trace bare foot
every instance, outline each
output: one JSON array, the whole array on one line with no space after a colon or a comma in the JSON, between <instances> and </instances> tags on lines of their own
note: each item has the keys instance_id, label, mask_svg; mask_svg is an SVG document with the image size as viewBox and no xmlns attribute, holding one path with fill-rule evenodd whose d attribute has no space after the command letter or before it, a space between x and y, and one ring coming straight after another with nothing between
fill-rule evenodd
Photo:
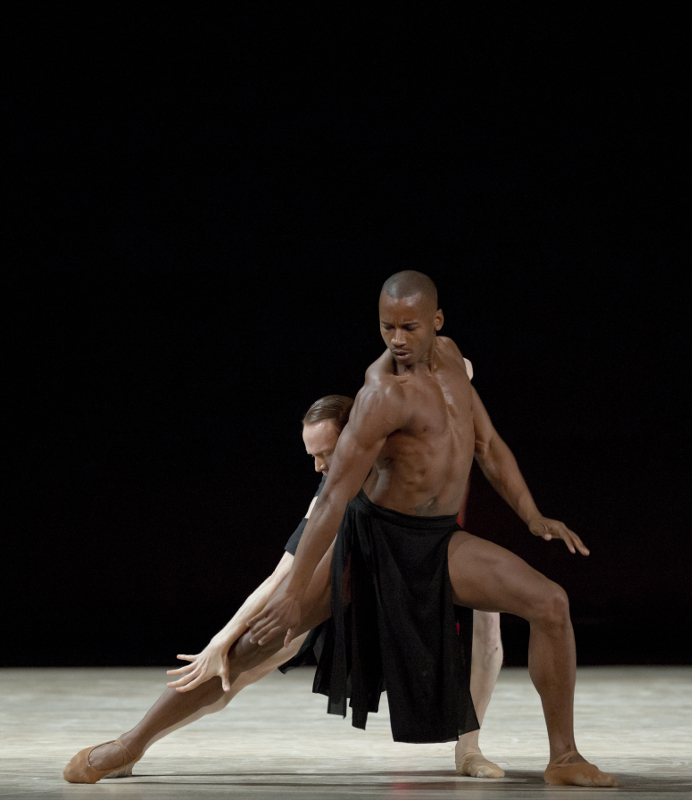
<instances>
[{"instance_id":1,"label":"bare foot","mask_svg":"<svg viewBox=\"0 0 692 800\"><path fill-rule=\"evenodd\" d=\"M485 758L478 747L466 749L461 747L462 743L460 740L455 747L455 756L456 770L458 774L472 777L483 778L502 778L505 774L502 768Z\"/></svg>"},{"instance_id":2,"label":"bare foot","mask_svg":"<svg viewBox=\"0 0 692 800\"><path fill-rule=\"evenodd\" d=\"M598 787L615 787L619 784L613 775L601 771L594 765L588 762L576 751L570 751L552 761L545 770L544 777L545 782L551 785L564 785Z\"/></svg>"}]
</instances>

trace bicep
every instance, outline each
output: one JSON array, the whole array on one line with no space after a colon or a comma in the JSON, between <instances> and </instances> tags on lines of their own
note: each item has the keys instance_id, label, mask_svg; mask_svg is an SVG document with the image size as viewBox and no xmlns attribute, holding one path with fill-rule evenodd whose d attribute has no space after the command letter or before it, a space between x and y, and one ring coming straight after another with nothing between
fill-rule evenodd
<instances>
[{"instance_id":1,"label":"bicep","mask_svg":"<svg viewBox=\"0 0 692 800\"><path fill-rule=\"evenodd\" d=\"M375 439L363 439L346 427L341 435L332 461L327 482L325 486L325 495L344 494L347 501L355 497L365 481L375 460L386 440L386 435Z\"/></svg>"},{"instance_id":2,"label":"bicep","mask_svg":"<svg viewBox=\"0 0 692 800\"><path fill-rule=\"evenodd\" d=\"M356 400L348 422L339 439L334 455L325 487L325 492L332 493L338 488L347 495L347 501L353 498L359 491L388 436L402 426L403 397L397 388L392 390L368 391L361 390Z\"/></svg>"}]
</instances>

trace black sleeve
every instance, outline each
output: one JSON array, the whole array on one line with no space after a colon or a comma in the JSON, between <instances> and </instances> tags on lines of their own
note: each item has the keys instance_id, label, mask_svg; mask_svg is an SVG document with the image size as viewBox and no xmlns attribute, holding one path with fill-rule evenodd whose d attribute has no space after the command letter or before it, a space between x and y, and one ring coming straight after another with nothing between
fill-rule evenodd
<instances>
[{"instance_id":1,"label":"black sleeve","mask_svg":"<svg viewBox=\"0 0 692 800\"><path fill-rule=\"evenodd\" d=\"M293 555L294 555L303 532L307 524L308 518L304 517L301 521L289 539L284 548L285 551ZM309 509L312 510L314 502L321 492L326 481L326 476L323 476Z\"/></svg>"}]
</instances>

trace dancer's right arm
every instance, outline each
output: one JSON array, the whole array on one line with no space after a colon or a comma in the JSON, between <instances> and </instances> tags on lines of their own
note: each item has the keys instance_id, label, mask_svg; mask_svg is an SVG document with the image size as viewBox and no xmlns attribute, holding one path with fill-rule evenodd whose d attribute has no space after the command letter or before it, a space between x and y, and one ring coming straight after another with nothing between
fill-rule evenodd
<instances>
[{"instance_id":1,"label":"dancer's right arm","mask_svg":"<svg viewBox=\"0 0 692 800\"><path fill-rule=\"evenodd\" d=\"M405 396L400 386L392 381L386 383L368 382L366 377L366 383L357 396L347 424L338 441L325 486L311 514L296 552L295 560L288 578L271 597L262 611L249 620L251 627L251 641L263 645L280 633L286 633L284 645L288 645L295 635L302 616L301 602L314 571L336 537L347 503L358 494L389 434L401 427L406 419Z\"/></svg>"},{"instance_id":2,"label":"dancer's right arm","mask_svg":"<svg viewBox=\"0 0 692 800\"><path fill-rule=\"evenodd\" d=\"M251 593L226 626L216 634L202 651L195 655L178 654L177 659L191 662L180 668L166 671L168 675L182 675L180 679L167 683L169 687L181 692L188 691L217 675L221 678L224 691L230 691L228 655L228 651L241 634L247 630L247 620L262 610L269 598L291 569L294 556L286 552L271 575Z\"/></svg>"}]
</instances>

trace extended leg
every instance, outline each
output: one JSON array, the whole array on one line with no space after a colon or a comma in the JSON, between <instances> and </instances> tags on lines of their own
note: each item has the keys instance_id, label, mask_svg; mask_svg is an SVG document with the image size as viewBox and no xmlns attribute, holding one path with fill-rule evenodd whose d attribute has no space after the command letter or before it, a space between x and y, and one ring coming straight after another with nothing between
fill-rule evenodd
<instances>
[{"instance_id":1,"label":"extended leg","mask_svg":"<svg viewBox=\"0 0 692 800\"><path fill-rule=\"evenodd\" d=\"M529 656L529 674L541 698L550 744L550 763L545 775L546 781L573 785L616 786L616 779L584 761L577 751L573 730L573 705L576 670L576 653L566 593L556 584L533 569L521 559L503 548L459 530L451 539L449 549L449 571L456 603L489 612L506 611L526 619L530 625Z\"/></svg>"},{"instance_id":2,"label":"extended leg","mask_svg":"<svg viewBox=\"0 0 692 800\"><path fill-rule=\"evenodd\" d=\"M503 653L500 631L500 621L499 614L474 610L473 615L473 641L470 683L471 693L478 721L481 726L498 676L502 665ZM499 766L483 757L479 747L479 730L460 736L455 748L455 761L458 774L479 777L500 778L504 776L504 772Z\"/></svg>"},{"instance_id":3,"label":"extended leg","mask_svg":"<svg viewBox=\"0 0 692 800\"><path fill-rule=\"evenodd\" d=\"M192 723L206 715L216 713L226 707L239 692L246 687L260 680L290 659L298 652L308 634L304 634L291 642L288 648L283 648L260 665L241 674L232 684L228 692L221 692L221 697L215 702L201 707L177 723L153 736L147 743L142 752L146 751L156 742L173 732ZM107 777L121 777L131 774L133 767L129 767L122 775L118 773ZM95 760L92 755L91 762Z\"/></svg>"},{"instance_id":4,"label":"extended leg","mask_svg":"<svg viewBox=\"0 0 692 800\"><path fill-rule=\"evenodd\" d=\"M190 691L182 693L170 688L166 689L140 722L133 728L118 739L131 756L140 758L151 744L190 721L225 706L225 700L220 678L216 677ZM229 653L230 679L234 686L241 679L240 687L252 681L242 684L241 674L256 669L257 679L288 659L291 655L283 647L283 638L279 637L263 646L252 644L246 632L234 645ZM303 633L330 617L329 573L331 564L331 548L316 570L305 596L305 606L310 609L306 615L299 633ZM106 743L95 748L82 757L90 768L99 771L120 771L126 758L123 749L116 743ZM77 765L79 753L64 770L64 778L71 782L87 782L82 779L83 769Z\"/></svg>"}]
</instances>

